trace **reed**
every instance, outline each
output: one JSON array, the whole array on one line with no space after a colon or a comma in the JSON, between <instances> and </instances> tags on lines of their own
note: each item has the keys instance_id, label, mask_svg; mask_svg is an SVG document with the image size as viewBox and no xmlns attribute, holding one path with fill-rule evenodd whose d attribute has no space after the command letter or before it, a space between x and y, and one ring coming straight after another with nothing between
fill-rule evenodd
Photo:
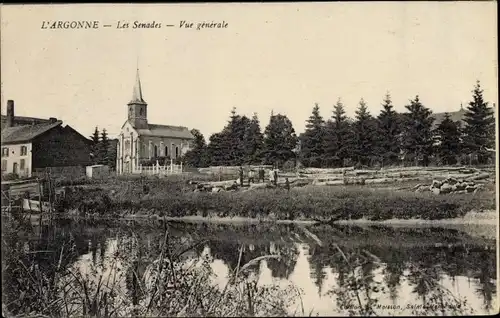
<instances>
[{"instance_id":1,"label":"reed","mask_svg":"<svg viewBox=\"0 0 500 318\"><path fill-rule=\"evenodd\" d=\"M289 315L288 308L297 295L297 288L282 289L277 286L260 286L254 278L246 272L249 267L265 259L278 257L273 255L261 256L245 264L240 263L229 275L226 285L222 288L212 283L214 275L210 267L210 259L203 257L192 263L184 260L183 255L204 242L200 242L181 250L176 249L179 243L172 240L169 227L166 226L159 253L154 255L145 255L139 247L139 239L132 234L131 239L123 242L124 250L118 249L106 257L106 261L93 263L84 270L70 262L65 266L65 259L71 258L72 246L63 246L57 251L37 251L47 253L51 258L49 267L41 267L35 259L15 246L16 228L1 235L9 235L11 240L2 240L7 244L1 248L7 251L4 267L4 275L9 275L9 281L15 278L15 286L8 286L3 292L11 295L7 300L4 296L3 313L5 317L40 316L89 316L93 317L134 316L276 316ZM239 251L241 260L242 247Z\"/></svg>"}]
</instances>

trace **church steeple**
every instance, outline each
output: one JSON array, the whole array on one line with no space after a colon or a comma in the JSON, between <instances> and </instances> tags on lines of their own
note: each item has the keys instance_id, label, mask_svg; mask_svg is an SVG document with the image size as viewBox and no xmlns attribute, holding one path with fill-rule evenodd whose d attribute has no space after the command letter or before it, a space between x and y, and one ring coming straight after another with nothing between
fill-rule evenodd
<instances>
[{"instance_id":1,"label":"church steeple","mask_svg":"<svg viewBox=\"0 0 500 318\"><path fill-rule=\"evenodd\" d=\"M139 73L139 68L137 68L136 75L135 85L134 85L132 98L130 102L130 104L135 103L145 103L145 102L142 95L142 90L140 78Z\"/></svg>"},{"instance_id":2,"label":"church steeple","mask_svg":"<svg viewBox=\"0 0 500 318\"><path fill-rule=\"evenodd\" d=\"M135 84L134 85L132 97L131 101L128 104L128 120L132 125L134 127L140 129L145 129L148 127L147 116L147 104L144 100L142 94L142 90L139 73L139 69L137 68Z\"/></svg>"}]
</instances>

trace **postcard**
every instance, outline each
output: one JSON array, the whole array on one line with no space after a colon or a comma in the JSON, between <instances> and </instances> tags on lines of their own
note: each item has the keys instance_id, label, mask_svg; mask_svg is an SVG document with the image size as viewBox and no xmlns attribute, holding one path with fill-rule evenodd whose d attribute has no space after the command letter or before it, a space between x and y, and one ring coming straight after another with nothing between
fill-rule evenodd
<instances>
[{"instance_id":1,"label":"postcard","mask_svg":"<svg viewBox=\"0 0 500 318\"><path fill-rule=\"evenodd\" d=\"M457 316L498 314L498 100L497 1L419 2L387 2L107 4L0 5L2 268L2 314L6 317L99 317L210 316L218 317L271 316Z\"/></svg>"}]
</instances>

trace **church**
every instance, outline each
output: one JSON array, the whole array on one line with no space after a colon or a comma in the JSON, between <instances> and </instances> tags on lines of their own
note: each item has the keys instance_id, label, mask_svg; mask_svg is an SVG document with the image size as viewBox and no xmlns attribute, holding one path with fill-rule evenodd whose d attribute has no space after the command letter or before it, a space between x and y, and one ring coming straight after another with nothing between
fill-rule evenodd
<instances>
[{"instance_id":1,"label":"church","mask_svg":"<svg viewBox=\"0 0 500 318\"><path fill-rule=\"evenodd\" d=\"M147 115L148 105L143 98L139 72L137 68L136 78L131 101L127 104L128 116L126 121L122 126L118 137L117 152L117 174L136 174L141 173L143 168L148 166L155 165L157 161L162 165L167 164L180 158L188 151L194 138L190 131L187 127L166 125L149 124Z\"/></svg>"}]
</instances>

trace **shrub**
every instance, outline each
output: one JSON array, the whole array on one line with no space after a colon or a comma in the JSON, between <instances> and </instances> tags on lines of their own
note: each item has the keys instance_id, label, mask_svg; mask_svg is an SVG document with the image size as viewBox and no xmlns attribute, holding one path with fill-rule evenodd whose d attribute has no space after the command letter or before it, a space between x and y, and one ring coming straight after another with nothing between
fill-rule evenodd
<instances>
[{"instance_id":1,"label":"shrub","mask_svg":"<svg viewBox=\"0 0 500 318\"><path fill-rule=\"evenodd\" d=\"M19 179L19 178L18 174L12 173L7 173L9 174L4 174L2 175L2 179L0 180L4 181L8 181L15 180Z\"/></svg>"}]
</instances>

